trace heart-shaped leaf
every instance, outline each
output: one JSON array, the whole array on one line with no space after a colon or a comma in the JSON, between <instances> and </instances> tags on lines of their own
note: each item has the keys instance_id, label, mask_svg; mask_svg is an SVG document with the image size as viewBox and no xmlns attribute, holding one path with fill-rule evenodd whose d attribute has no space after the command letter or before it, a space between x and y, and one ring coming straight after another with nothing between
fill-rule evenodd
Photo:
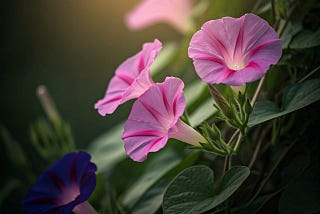
<instances>
[{"instance_id":1,"label":"heart-shaped leaf","mask_svg":"<svg viewBox=\"0 0 320 214\"><path fill-rule=\"evenodd\" d=\"M248 126L252 127L253 126L269 120L275 118L282 116L302 108L307 106L319 100L320 100L320 79L314 79L308 80L303 82L292 85L285 89L284 93L283 104L282 110L275 105L275 104L270 101L261 101L257 103L249 119Z\"/></svg>"},{"instance_id":2,"label":"heart-shaped leaf","mask_svg":"<svg viewBox=\"0 0 320 214\"><path fill-rule=\"evenodd\" d=\"M230 197L240 186L246 179L250 173L249 169L246 167L233 167L224 176L221 183L218 188L214 188L214 174L212 170L206 166L199 165L188 168L183 171L178 175L175 178L169 185L164 195L163 208L164 213L169 214L184 214L201 213L212 209Z\"/></svg>"}]
</instances>

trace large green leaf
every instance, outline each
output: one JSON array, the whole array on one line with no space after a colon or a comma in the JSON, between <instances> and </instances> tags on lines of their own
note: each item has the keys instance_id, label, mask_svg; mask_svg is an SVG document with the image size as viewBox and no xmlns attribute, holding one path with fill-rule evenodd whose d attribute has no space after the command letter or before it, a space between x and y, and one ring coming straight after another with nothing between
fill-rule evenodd
<instances>
[{"instance_id":1,"label":"large green leaf","mask_svg":"<svg viewBox=\"0 0 320 214\"><path fill-rule=\"evenodd\" d=\"M313 80L308 80L301 83L298 83L290 86L285 89L284 94L283 101L283 105L282 110L270 101L258 101L249 119L248 125L251 127L261 123L287 114L307 106L319 100L320 100L320 79L311 79Z\"/></svg>"},{"instance_id":2,"label":"large green leaf","mask_svg":"<svg viewBox=\"0 0 320 214\"><path fill-rule=\"evenodd\" d=\"M182 160L170 147L164 149L159 152L154 156L147 161L149 161L148 165L145 170L145 171L137 181L128 189L124 195L123 202L124 205L129 208L132 208L135 204L145 193L149 188L153 185L164 175L178 164Z\"/></svg>"},{"instance_id":3,"label":"large green leaf","mask_svg":"<svg viewBox=\"0 0 320 214\"><path fill-rule=\"evenodd\" d=\"M168 43L164 44L162 49L158 55L155 60L152 64L150 71L152 75L155 75L165 68L175 56L178 50L178 46L176 43L172 42L170 43Z\"/></svg>"},{"instance_id":4,"label":"large green leaf","mask_svg":"<svg viewBox=\"0 0 320 214\"><path fill-rule=\"evenodd\" d=\"M180 173L169 185L164 195L163 208L164 213L171 214L186 214L201 213L212 209L230 197L240 186L246 179L250 173L249 169L246 167L234 167L227 172L223 178L221 184L216 188L214 188L214 174L212 170L205 166L199 165L188 168Z\"/></svg>"},{"instance_id":5,"label":"large green leaf","mask_svg":"<svg viewBox=\"0 0 320 214\"><path fill-rule=\"evenodd\" d=\"M123 129L123 124L121 123L110 130L104 134L100 136L89 145L88 152L92 155L93 161L93 162L97 164L99 173L105 172L112 169L117 163L126 157L126 155L123 147L123 143L121 140L121 136Z\"/></svg>"},{"instance_id":6,"label":"large green leaf","mask_svg":"<svg viewBox=\"0 0 320 214\"><path fill-rule=\"evenodd\" d=\"M196 80L186 86L184 90L184 94L186 101L187 106L191 105L192 104L198 100L201 95L204 91L205 90L207 90L207 86L206 85L203 81L200 80Z\"/></svg>"},{"instance_id":7,"label":"large green leaf","mask_svg":"<svg viewBox=\"0 0 320 214\"><path fill-rule=\"evenodd\" d=\"M290 48L297 49L308 48L315 47L320 45L320 29L318 29L318 30L314 32L309 30L303 30L296 35L292 40L290 46Z\"/></svg>"},{"instance_id":8,"label":"large green leaf","mask_svg":"<svg viewBox=\"0 0 320 214\"><path fill-rule=\"evenodd\" d=\"M137 200L132 208L130 208L130 213L154 213L161 207L164 192L167 187L168 183L179 173L186 168L192 166L198 158L200 154L200 151L187 150L187 156L176 164L173 168L168 170L161 178L160 176L158 180L154 179L154 184L141 194L141 196L138 195L139 200ZM154 170L154 161L147 166L149 166L147 170L146 169L143 175L142 173L140 181L132 185L134 186L140 182L144 182L143 180L146 173L147 177L150 172L149 170ZM166 153L169 151L162 151ZM158 170L162 174L160 170Z\"/></svg>"},{"instance_id":9,"label":"large green leaf","mask_svg":"<svg viewBox=\"0 0 320 214\"><path fill-rule=\"evenodd\" d=\"M162 202L163 195L168 183L167 181L160 181L162 182L158 182L144 193L138 202L136 203L131 211L131 213L138 214L143 214L147 213L151 214L156 212L159 208L161 206Z\"/></svg>"},{"instance_id":10,"label":"large green leaf","mask_svg":"<svg viewBox=\"0 0 320 214\"><path fill-rule=\"evenodd\" d=\"M190 113L189 119L192 126L195 127L199 125L204 121L209 118L217 112L217 109L213 106L214 102L214 101L210 96L205 102L198 106L198 107L191 115Z\"/></svg>"}]
</instances>

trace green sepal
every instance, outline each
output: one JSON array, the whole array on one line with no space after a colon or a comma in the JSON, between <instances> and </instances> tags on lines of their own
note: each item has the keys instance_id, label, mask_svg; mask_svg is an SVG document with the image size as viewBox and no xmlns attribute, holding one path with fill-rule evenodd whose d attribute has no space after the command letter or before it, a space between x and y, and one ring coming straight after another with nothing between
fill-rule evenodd
<instances>
[{"instance_id":1,"label":"green sepal","mask_svg":"<svg viewBox=\"0 0 320 214\"><path fill-rule=\"evenodd\" d=\"M202 144L201 143L202 149L219 155L223 155L224 156L229 154L232 153L232 149L222 138L221 133L218 127L214 124L211 127L208 123L204 123L200 128L202 130L203 136L207 139L208 143Z\"/></svg>"}]
</instances>

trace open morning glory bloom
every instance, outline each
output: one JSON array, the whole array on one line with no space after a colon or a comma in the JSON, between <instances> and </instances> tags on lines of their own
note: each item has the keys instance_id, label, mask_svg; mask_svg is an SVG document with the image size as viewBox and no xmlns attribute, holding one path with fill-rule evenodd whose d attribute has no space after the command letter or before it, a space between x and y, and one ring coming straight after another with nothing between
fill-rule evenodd
<instances>
[{"instance_id":1,"label":"open morning glory bloom","mask_svg":"<svg viewBox=\"0 0 320 214\"><path fill-rule=\"evenodd\" d=\"M196 131L191 127L184 123L180 118L184 111L186 105L183 93L184 82L178 78L171 77L167 77L163 83L158 83L152 86L142 95L134 103L128 119L124 126L124 132L122 136L124 143L125 150L129 157L136 161L140 162L146 160L148 152L156 152L165 146L169 138L174 138L195 146L200 146L199 142L206 143L207 141Z\"/></svg>"},{"instance_id":2,"label":"open morning glory bloom","mask_svg":"<svg viewBox=\"0 0 320 214\"><path fill-rule=\"evenodd\" d=\"M153 43L145 43L142 50L138 53L125 61L116 69L115 76L111 80L105 94L105 97L97 102L95 105L95 107L102 116L113 113L119 105L131 99L139 97L143 93L154 83L151 78L150 73L150 67L151 65L162 48L162 44L159 40L155 39Z\"/></svg>"},{"instance_id":3,"label":"open morning glory bloom","mask_svg":"<svg viewBox=\"0 0 320 214\"><path fill-rule=\"evenodd\" d=\"M126 19L126 24L130 30L139 30L157 23L164 22L169 24L178 30L183 33L189 32L193 27L193 23L190 15L193 7L191 0L142 0L134 9L127 14Z\"/></svg>"},{"instance_id":4,"label":"open morning glory bloom","mask_svg":"<svg viewBox=\"0 0 320 214\"><path fill-rule=\"evenodd\" d=\"M35 185L30 188L23 201L23 205L25 213L29 214L45 214L49 213L64 214L73 212L79 214L85 213L92 214L97 212L93 209L87 201L87 200L93 191L96 185L96 179L95 172L97 169L96 165L90 161L90 155L84 152L76 152L67 154L46 170L40 177Z\"/></svg>"},{"instance_id":5,"label":"open morning glory bloom","mask_svg":"<svg viewBox=\"0 0 320 214\"><path fill-rule=\"evenodd\" d=\"M254 14L246 14L238 18L226 17L219 19L206 22L199 31L195 33L191 40L188 52L189 57L193 59L196 72L200 77L204 81L211 84L216 83L224 83L230 85L238 86L258 79L265 75L271 64L276 64L280 58L282 53L282 49L281 42L277 34L267 22Z\"/></svg>"}]
</instances>

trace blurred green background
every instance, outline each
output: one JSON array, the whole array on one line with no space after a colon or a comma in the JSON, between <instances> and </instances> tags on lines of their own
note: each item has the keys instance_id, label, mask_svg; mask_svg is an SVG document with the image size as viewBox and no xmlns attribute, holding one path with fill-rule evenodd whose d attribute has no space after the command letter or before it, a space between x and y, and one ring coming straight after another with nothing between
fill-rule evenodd
<instances>
[{"instance_id":1,"label":"blurred green background","mask_svg":"<svg viewBox=\"0 0 320 214\"><path fill-rule=\"evenodd\" d=\"M55 102L60 113L64 119L70 123L75 136L75 141L79 148L83 148L96 136L107 130L128 114L123 112L129 112L129 107L122 106L112 116L101 117L93 107L95 102L103 96L109 80L120 63L140 50L143 43L158 38L162 41L179 39L180 35L171 28L164 24L160 24L138 32L131 32L124 26L124 16L139 0L118 1L102 0L83 0L77 1L63 0L55 1L8 1L2 8L5 17L2 36L1 55L1 104L0 108L1 122L19 142L24 142L28 137L30 123L40 116L44 116L41 106L36 96L36 87L41 84L46 85Z\"/></svg>"}]
</instances>

